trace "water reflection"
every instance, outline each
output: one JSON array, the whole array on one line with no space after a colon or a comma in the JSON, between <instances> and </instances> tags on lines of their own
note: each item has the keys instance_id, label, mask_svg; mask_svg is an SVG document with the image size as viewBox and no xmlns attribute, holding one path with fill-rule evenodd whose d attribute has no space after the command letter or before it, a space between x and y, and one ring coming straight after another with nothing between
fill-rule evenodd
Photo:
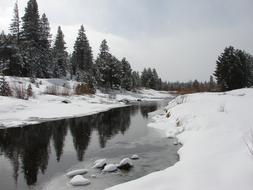
<instances>
[{"instance_id":1,"label":"water reflection","mask_svg":"<svg viewBox=\"0 0 253 190\"><path fill-rule=\"evenodd\" d=\"M131 116L134 116L140 110L143 117L147 117L149 112L157 109L157 105L154 104L150 105L137 105L123 108L115 109L105 112L85 117L55 121L19 128L0 129L0 158L3 156L9 159L13 169L13 179L17 184L20 172L24 175L25 182L28 186L36 184L37 180L38 174L44 174L47 169L49 158L54 153L57 162L61 162L61 158L64 152L65 141L68 134L72 137L73 145L76 152L76 157L78 161L84 161L85 151L86 151L91 139L91 135L93 131L97 133L100 147L102 148L106 147L107 141L119 133L124 135L124 134L128 129L131 123Z\"/></svg>"},{"instance_id":2,"label":"water reflection","mask_svg":"<svg viewBox=\"0 0 253 190\"><path fill-rule=\"evenodd\" d=\"M152 112L158 109L156 108L158 107L156 103L152 102L149 103L145 104L140 107L140 109L142 116L147 118L148 117L148 113Z\"/></svg>"}]
</instances>

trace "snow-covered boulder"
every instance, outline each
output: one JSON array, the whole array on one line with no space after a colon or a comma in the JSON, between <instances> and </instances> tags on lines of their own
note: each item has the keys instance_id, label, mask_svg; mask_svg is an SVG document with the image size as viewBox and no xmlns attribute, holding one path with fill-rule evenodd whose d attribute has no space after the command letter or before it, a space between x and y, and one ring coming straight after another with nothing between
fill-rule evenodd
<instances>
[{"instance_id":1,"label":"snow-covered boulder","mask_svg":"<svg viewBox=\"0 0 253 190\"><path fill-rule=\"evenodd\" d=\"M133 166L132 162L130 158L126 158L122 159L118 166L119 169L126 169L127 170L131 168L132 166L133 168Z\"/></svg>"},{"instance_id":2,"label":"snow-covered boulder","mask_svg":"<svg viewBox=\"0 0 253 190\"><path fill-rule=\"evenodd\" d=\"M90 180L85 178L81 175L77 175L75 176L70 180L70 184L74 186L81 186L90 184Z\"/></svg>"},{"instance_id":3,"label":"snow-covered boulder","mask_svg":"<svg viewBox=\"0 0 253 190\"><path fill-rule=\"evenodd\" d=\"M99 159L100 160L96 160L94 163L93 169L94 168L104 168L104 167L106 164L106 159Z\"/></svg>"},{"instance_id":4,"label":"snow-covered boulder","mask_svg":"<svg viewBox=\"0 0 253 190\"><path fill-rule=\"evenodd\" d=\"M76 175L80 175L88 173L88 170L86 169L76 169L78 170L74 170L67 173L66 176L70 178L71 177L75 176Z\"/></svg>"},{"instance_id":5,"label":"snow-covered boulder","mask_svg":"<svg viewBox=\"0 0 253 190\"><path fill-rule=\"evenodd\" d=\"M107 172L113 172L117 170L117 165L113 164L110 164L106 165L102 171Z\"/></svg>"},{"instance_id":6,"label":"snow-covered boulder","mask_svg":"<svg viewBox=\"0 0 253 190\"><path fill-rule=\"evenodd\" d=\"M131 158L132 160L136 160L139 159L139 156L136 154L132 155Z\"/></svg>"}]
</instances>

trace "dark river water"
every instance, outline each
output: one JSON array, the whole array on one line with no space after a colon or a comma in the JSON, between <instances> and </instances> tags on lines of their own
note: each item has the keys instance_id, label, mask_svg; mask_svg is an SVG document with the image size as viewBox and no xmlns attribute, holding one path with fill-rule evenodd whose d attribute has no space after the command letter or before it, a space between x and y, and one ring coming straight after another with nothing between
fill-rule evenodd
<instances>
[{"instance_id":1,"label":"dark river water","mask_svg":"<svg viewBox=\"0 0 253 190\"><path fill-rule=\"evenodd\" d=\"M147 127L148 119L148 113L162 108L167 104L169 100L154 102L144 102L126 107L114 109L94 115L77 118L46 122L41 124L27 126L19 128L0 129L0 190L46 189L50 190L63 189L83 189L83 187L72 187L68 184L69 180L65 175L66 172L75 169L86 168L90 170L84 177L91 179L91 184L84 189L103 189L121 183L141 177L155 171L167 168L175 163L178 159L177 151L179 147L173 145L173 139L168 139L163 136L160 131ZM97 159L106 158L109 163L119 163L122 158L129 157L134 154L138 154L141 159L133 161L134 167L129 171L118 171L114 173L104 173L96 169L92 169L93 162ZM92 178L91 175L96 175L96 178Z\"/></svg>"}]
</instances>

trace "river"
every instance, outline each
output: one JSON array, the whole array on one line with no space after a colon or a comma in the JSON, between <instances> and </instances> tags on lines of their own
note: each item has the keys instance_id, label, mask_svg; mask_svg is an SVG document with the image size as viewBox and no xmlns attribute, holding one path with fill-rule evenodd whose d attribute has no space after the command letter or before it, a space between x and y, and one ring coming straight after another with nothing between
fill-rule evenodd
<instances>
[{"instance_id":1,"label":"river","mask_svg":"<svg viewBox=\"0 0 253 190\"><path fill-rule=\"evenodd\" d=\"M0 129L0 189L9 190L44 189L74 189L68 183L69 179L64 176L66 172L72 169L87 168L91 170L85 176L91 180L91 184L84 189L103 189L121 183L141 177L155 171L167 168L178 161L177 149L180 147L173 145L173 139L168 139L163 136L160 131L147 127L147 123L149 122L148 113L161 109L167 104L169 100L153 102L144 102L121 108L117 108L104 112L88 116L70 119L65 119L57 121L52 121L34 125L25 126L21 128L14 128ZM114 173L104 173L99 170L92 169L92 164L96 159L105 158L111 163L118 163L123 158L130 156L137 153L141 159L133 161L134 167L129 171L118 171ZM74 190L83 189L78 187ZM95 174L96 178L90 176Z\"/></svg>"}]
</instances>

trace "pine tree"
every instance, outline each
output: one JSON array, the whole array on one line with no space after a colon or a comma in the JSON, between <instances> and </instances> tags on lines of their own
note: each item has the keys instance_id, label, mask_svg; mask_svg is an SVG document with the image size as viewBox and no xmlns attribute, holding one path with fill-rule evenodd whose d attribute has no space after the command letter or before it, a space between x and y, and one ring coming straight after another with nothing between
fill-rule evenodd
<instances>
[{"instance_id":1,"label":"pine tree","mask_svg":"<svg viewBox=\"0 0 253 190\"><path fill-rule=\"evenodd\" d=\"M118 89L120 86L121 85L122 69L121 61L120 61L114 56L109 53L109 48L106 40L103 40L100 47L100 52L95 62L96 74L96 79L99 86L113 89L114 88Z\"/></svg>"},{"instance_id":2,"label":"pine tree","mask_svg":"<svg viewBox=\"0 0 253 190\"><path fill-rule=\"evenodd\" d=\"M209 91L213 91L215 87L215 82L212 75L210 75L209 84Z\"/></svg>"},{"instance_id":3,"label":"pine tree","mask_svg":"<svg viewBox=\"0 0 253 190\"><path fill-rule=\"evenodd\" d=\"M139 88L141 85L141 79L139 73L135 71L133 71L132 74L132 88Z\"/></svg>"},{"instance_id":4,"label":"pine tree","mask_svg":"<svg viewBox=\"0 0 253 190\"><path fill-rule=\"evenodd\" d=\"M103 40L100 46L100 52L95 62L96 72L96 80L99 86L105 87L109 87L108 83L109 79L109 74L108 69L109 71L109 67L108 63L110 62L112 56L109 52L109 48L106 40Z\"/></svg>"},{"instance_id":5,"label":"pine tree","mask_svg":"<svg viewBox=\"0 0 253 190\"><path fill-rule=\"evenodd\" d=\"M50 75L51 68L50 67L51 61L52 63L51 46L51 40L50 27L48 19L45 13L43 13L41 18L40 21L40 51L41 49L40 58L40 69L43 76L41 77L47 77L52 76L52 72Z\"/></svg>"},{"instance_id":6,"label":"pine tree","mask_svg":"<svg viewBox=\"0 0 253 190\"><path fill-rule=\"evenodd\" d=\"M64 35L62 31L60 26L59 25L58 29L52 52L53 60L53 77L58 78L62 78L66 77L67 73L67 61L68 55L66 51L64 50L66 50L64 38Z\"/></svg>"},{"instance_id":7,"label":"pine tree","mask_svg":"<svg viewBox=\"0 0 253 190\"><path fill-rule=\"evenodd\" d=\"M24 74L26 76L34 77L43 75L39 69L41 67L39 66L40 62L40 19L39 15L38 6L36 0L29 0L25 9L25 13L23 17L22 18L22 29L20 39L22 43L22 56L25 63L25 67Z\"/></svg>"},{"instance_id":8,"label":"pine tree","mask_svg":"<svg viewBox=\"0 0 253 190\"><path fill-rule=\"evenodd\" d=\"M148 87L148 82L149 78L148 77L148 73L146 68L145 67L141 75L141 83L143 87Z\"/></svg>"},{"instance_id":9,"label":"pine tree","mask_svg":"<svg viewBox=\"0 0 253 190\"><path fill-rule=\"evenodd\" d=\"M92 51L87 38L85 32L83 25L81 25L81 27L78 33L78 37L77 38L74 46L74 50L72 56L72 64L73 72L72 70L73 75L75 75L78 81L91 82L90 79L92 78L93 72L93 58Z\"/></svg>"},{"instance_id":10,"label":"pine tree","mask_svg":"<svg viewBox=\"0 0 253 190\"><path fill-rule=\"evenodd\" d=\"M127 90L131 90L132 86L132 80L131 75L132 71L131 66L127 60L125 59L127 58L123 58L121 62L122 67L121 80L121 87Z\"/></svg>"},{"instance_id":11,"label":"pine tree","mask_svg":"<svg viewBox=\"0 0 253 190\"><path fill-rule=\"evenodd\" d=\"M157 90L158 88L159 79L156 69L152 69L152 76L150 73L151 78L150 79L150 88L155 89Z\"/></svg>"},{"instance_id":12,"label":"pine tree","mask_svg":"<svg viewBox=\"0 0 253 190\"><path fill-rule=\"evenodd\" d=\"M17 44L19 44L20 28L20 22L19 13L18 4L16 1L14 8L14 16L12 20L12 23L10 25L10 31L12 36L15 37L15 40Z\"/></svg>"},{"instance_id":13,"label":"pine tree","mask_svg":"<svg viewBox=\"0 0 253 190\"><path fill-rule=\"evenodd\" d=\"M5 75L14 76L21 76L22 64L22 58L20 54L19 48L16 43L17 43L15 38L11 35L10 34L6 36L3 31L2 34L0 36L0 71L2 71Z\"/></svg>"},{"instance_id":14,"label":"pine tree","mask_svg":"<svg viewBox=\"0 0 253 190\"><path fill-rule=\"evenodd\" d=\"M216 64L216 69L214 75L216 77L217 83L220 86L221 90L229 90L241 88L246 87L252 85L252 62L251 55L248 54L241 50L235 50L234 47L230 46L231 47L226 47L223 53L219 56L217 61Z\"/></svg>"}]
</instances>

